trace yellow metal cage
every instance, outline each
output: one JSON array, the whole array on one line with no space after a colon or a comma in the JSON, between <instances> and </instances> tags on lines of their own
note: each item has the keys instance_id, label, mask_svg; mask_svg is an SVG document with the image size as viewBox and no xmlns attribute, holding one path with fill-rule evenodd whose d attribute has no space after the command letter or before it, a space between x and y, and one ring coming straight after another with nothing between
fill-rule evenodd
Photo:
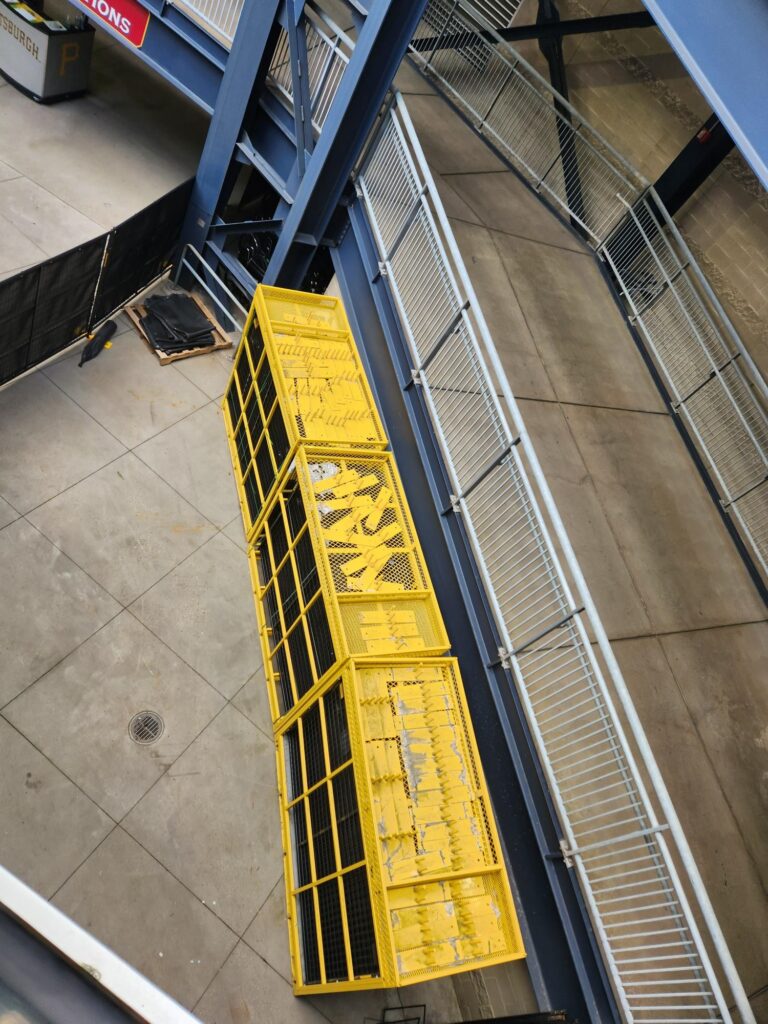
<instances>
[{"instance_id":1,"label":"yellow metal cage","mask_svg":"<svg viewBox=\"0 0 768 1024\"><path fill-rule=\"evenodd\" d=\"M340 299L259 285L257 289L236 357L224 403L225 419L246 534L250 540L299 444L326 445L350 449L384 450L387 446L387 439Z\"/></svg>"},{"instance_id":2,"label":"yellow metal cage","mask_svg":"<svg viewBox=\"0 0 768 1024\"><path fill-rule=\"evenodd\" d=\"M450 646L392 456L385 452L341 454L302 446L263 520L249 554L273 718L278 720L307 697L329 672L349 658L368 659L415 657L444 654Z\"/></svg>"},{"instance_id":3,"label":"yellow metal cage","mask_svg":"<svg viewBox=\"0 0 768 1024\"><path fill-rule=\"evenodd\" d=\"M348 662L277 734L277 757L287 869L285 874L294 988L297 994L402 985L521 958L524 950L488 795L469 720L458 665L454 659L431 659L397 664Z\"/></svg>"}]
</instances>

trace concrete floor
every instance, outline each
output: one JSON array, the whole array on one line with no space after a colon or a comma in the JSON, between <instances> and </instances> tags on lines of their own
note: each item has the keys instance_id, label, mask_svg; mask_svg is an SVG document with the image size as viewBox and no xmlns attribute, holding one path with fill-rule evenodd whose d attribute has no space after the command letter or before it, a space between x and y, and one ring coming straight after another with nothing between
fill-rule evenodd
<instances>
[{"instance_id":1,"label":"concrete floor","mask_svg":"<svg viewBox=\"0 0 768 1024\"><path fill-rule=\"evenodd\" d=\"M88 95L76 100L47 106L36 104L0 78L0 279L105 232L194 174L207 126L208 117L107 34L97 28ZM69 8L63 0L47 0L46 6L55 15L58 7Z\"/></svg>"}]
</instances>

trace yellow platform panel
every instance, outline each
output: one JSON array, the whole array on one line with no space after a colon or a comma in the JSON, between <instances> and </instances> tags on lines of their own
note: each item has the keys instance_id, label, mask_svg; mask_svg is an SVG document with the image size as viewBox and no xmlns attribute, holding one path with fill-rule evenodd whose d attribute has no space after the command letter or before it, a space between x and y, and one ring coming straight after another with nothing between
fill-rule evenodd
<instances>
[{"instance_id":1,"label":"yellow platform panel","mask_svg":"<svg viewBox=\"0 0 768 1024\"><path fill-rule=\"evenodd\" d=\"M347 448L386 449L387 439L340 299L259 285L236 356L224 403L228 436L247 537L251 538L259 521L299 443Z\"/></svg>"},{"instance_id":2,"label":"yellow platform panel","mask_svg":"<svg viewBox=\"0 0 768 1024\"><path fill-rule=\"evenodd\" d=\"M273 720L284 717L327 677L328 672L348 659L407 658L445 654L449 643L392 456L385 452L340 454L301 446L257 532L250 557Z\"/></svg>"},{"instance_id":3,"label":"yellow platform panel","mask_svg":"<svg viewBox=\"0 0 768 1024\"><path fill-rule=\"evenodd\" d=\"M402 985L524 957L522 940L455 659L433 659L395 664L348 662L276 737L285 848L287 852L286 888L294 985L297 994Z\"/></svg>"}]
</instances>

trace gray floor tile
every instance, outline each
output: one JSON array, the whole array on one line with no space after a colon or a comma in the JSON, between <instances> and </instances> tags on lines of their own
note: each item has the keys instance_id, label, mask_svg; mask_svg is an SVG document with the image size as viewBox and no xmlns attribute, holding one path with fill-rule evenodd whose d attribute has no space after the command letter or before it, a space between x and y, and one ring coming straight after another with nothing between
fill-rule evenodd
<instances>
[{"instance_id":1,"label":"gray floor tile","mask_svg":"<svg viewBox=\"0 0 768 1024\"><path fill-rule=\"evenodd\" d=\"M436 95L413 95L408 98L408 109L431 168L441 174L456 173L500 171L504 169L502 162L472 130L457 118L451 118L450 131L446 130L446 115L450 116L444 100Z\"/></svg>"},{"instance_id":2,"label":"gray floor tile","mask_svg":"<svg viewBox=\"0 0 768 1024\"><path fill-rule=\"evenodd\" d=\"M38 372L14 384L0 393L0 493L23 514L46 501L119 456L126 449L61 391L42 373Z\"/></svg>"},{"instance_id":3,"label":"gray floor tile","mask_svg":"<svg viewBox=\"0 0 768 1024\"><path fill-rule=\"evenodd\" d=\"M133 613L222 694L229 698L234 696L261 664L261 659L248 563L241 550L227 538L218 534L142 596L132 607Z\"/></svg>"},{"instance_id":4,"label":"gray floor tile","mask_svg":"<svg viewBox=\"0 0 768 1024\"><path fill-rule=\"evenodd\" d=\"M594 482L597 493L654 631L667 632L761 619L766 609L749 581L745 569L670 418L666 416L569 406L564 411L583 461Z\"/></svg>"},{"instance_id":5,"label":"gray floor tile","mask_svg":"<svg viewBox=\"0 0 768 1024\"><path fill-rule=\"evenodd\" d=\"M211 399L219 400L224 394L233 368L233 355L238 339L233 335L233 349L223 350L178 361L174 364L177 370L204 392Z\"/></svg>"},{"instance_id":6,"label":"gray floor tile","mask_svg":"<svg viewBox=\"0 0 768 1024\"><path fill-rule=\"evenodd\" d=\"M292 973L289 948L288 923L286 919L286 897L284 881L282 875L278 882L248 928L243 935L243 940L279 974L288 982L292 984Z\"/></svg>"},{"instance_id":7,"label":"gray floor tile","mask_svg":"<svg viewBox=\"0 0 768 1024\"><path fill-rule=\"evenodd\" d=\"M11 276L23 268L43 261L46 257L45 251L33 242L10 220L0 213L0 236L3 240L3 244L0 250L0 272Z\"/></svg>"},{"instance_id":8,"label":"gray floor tile","mask_svg":"<svg viewBox=\"0 0 768 1024\"><path fill-rule=\"evenodd\" d=\"M4 709L4 715L112 817L119 820L165 771L221 708L224 700L128 612L123 612ZM138 745L127 734L131 718L144 709L159 712L166 726L160 740L150 745Z\"/></svg>"},{"instance_id":9,"label":"gray floor tile","mask_svg":"<svg viewBox=\"0 0 768 1024\"><path fill-rule=\"evenodd\" d=\"M262 665L232 700L233 705L269 737L272 735L272 725L267 688L263 667Z\"/></svg>"},{"instance_id":10,"label":"gray floor tile","mask_svg":"<svg viewBox=\"0 0 768 1024\"><path fill-rule=\"evenodd\" d=\"M0 215L25 237L48 256L55 255L96 236L101 233L101 226L32 180L20 176L0 182Z\"/></svg>"},{"instance_id":11,"label":"gray floor tile","mask_svg":"<svg viewBox=\"0 0 768 1024\"><path fill-rule=\"evenodd\" d=\"M31 106L29 99L10 87L3 92L0 158L105 230L113 226L193 175L209 118L119 44L93 56L88 95L72 103ZM75 241L64 238L61 250L69 248Z\"/></svg>"},{"instance_id":12,"label":"gray floor tile","mask_svg":"<svg viewBox=\"0 0 768 1024\"><path fill-rule=\"evenodd\" d=\"M494 236L506 267L513 291L559 401L664 412L664 404L593 257L516 238L496 232Z\"/></svg>"},{"instance_id":13,"label":"gray floor tile","mask_svg":"<svg viewBox=\"0 0 768 1024\"><path fill-rule=\"evenodd\" d=\"M220 529L229 523L240 509L232 471L232 465L221 410L217 404L210 403L138 447L135 454Z\"/></svg>"},{"instance_id":14,"label":"gray floor tile","mask_svg":"<svg viewBox=\"0 0 768 1024\"><path fill-rule=\"evenodd\" d=\"M273 743L235 709L227 706L128 816L124 827L239 934L247 927L281 875L282 859Z\"/></svg>"},{"instance_id":15,"label":"gray floor tile","mask_svg":"<svg viewBox=\"0 0 768 1024\"><path fill-rule=\"evenodd\" d=\"M561 247L581 253L587 253L587 249L571 230L558 220L550 211L517 177L511 170L491 170L486 173L474 174L452 174L448 180L450 185L471 208L487 227L521 238L539 241L550 246ZM431 163L431 151L425 147L427 156ZM446 134L447 141L451 134Z\"/></svg>"},{"instance_id":16,"label":"gray floor tile","mask_svg":"<svg viewBox=\"0 0 768 1024\"><path fill-rule=\"evenodd\" d=\"M545 367L514 291L502 259L494 242L492 233L486 228L453 220L452 226L485 319L516 398L531 397L554 400L555 393Z\"/></svg>"},{"instance_id":17,"label":"gray floor tile","mask_svg":"<svg viewBox=\"0 0 768 1024\"><path fill-rule=\"evenodd\" d=\"M546 402L521 401L520 411L553 494L567 531L609 637L622 637L648 634L651 630L650 621L642 599L627 564L626 553L617 541L595 485L587 469L560 405Z\"/></svg>"},{"instance_id":18,"label":"gray floor tile","mask_svg":"<svg viewBox=\"0 0 768 1024\"><path fill-rule=\"evenodd\" d=\"M19 172L9 164L0 161L0 181L5 181L19 176Z\"/></svg>"},{"instance_id":19,"label":"gray floor tile","mask_svg":"<svg viewBox=\"0 0 768 1024\"><path fill-rule=\"evenodd\" d=\"M0 772L0 863L48 899L104 838L113 826L113 822L67 778L7 722L0 718L0 749L2 753L2 768Z\"/></svg>"},{"instance_id":20,"label":"gray floor tile","mask_svg":"<svg viewBox=\"0 0 768 1024\"><path fill-rule=\"evenodd\" d=\"M248 546L246 541L242 516L240 512L236 516L222 531L225 535L237 545L242 551L247 552Z\"/></svg>"},{"instance_id":21,"label":"gray floor tile","mask_svg":"<svg viewBox=\"0 0 768 1024\"><path fill-rule=\"evenodd\" d=\"M0 499L0 529L19 518L19 514L8 502L1 498Z\"/></svg>"},{"instance_id":22,"label":"gray floor tile","mask_svg":"<svg viewBox=\"0 0 768 1024\"><path fill-rule=\"evenodd\" d=\"M76 355L60 361L45 372L59 387L124 444L132 448L163 430L208 402L207 397L170 364L163 367L134 330L114 338L113 346L82 368L78 368Z\"/></svg>"},{"instance_id":23,"label":"gray floor tile","mask_svg":"<svg viewBox=\"0 0 768 1024\"><path fill-rule=\"evenodd\" d=\"M63 887L54 900L55 905L88 930L181 1003L191 1009L236 944L236 936L158 863L121 829L117 828Z\"/></svg>"},{"instance_id":24,"label":"gray floor tile","mask_svg":"<svg viewBox=\"0 0 768 1024\"><path fill-rule=\"evenodd\" d=\"M215 530L206 520L132 453L127 454L32 513L30 518L49 537L123 604L130 603L211 536Z\"/></svg>"},{"instance_id":25,"label":"gray floor tile","mask_svg":"<svg viewBox=\"0 0 768 1024\"><path fill-rule=\"evenodd\" d=\"M13 600L5 600L0 618L0 649L3 653L0 674L0 707L5 704L84 641L119 611L119 604L25 520L20 519L0 531L0 577L5 595L13 595Z\"/></svg>"},{"instance_id":26,"label":"gray floor tile","mask_svg":"<svg viewBox=\"0 0 768 1024\"><path fill-rule=\"evenodd\" d=\"M327 1024L327 1019L306 1000L294 997L288 983L244 943L240 942L203 997L195 1008L196 1015L206 1024L289 1024Z\"/></svg>"}]
</instances>

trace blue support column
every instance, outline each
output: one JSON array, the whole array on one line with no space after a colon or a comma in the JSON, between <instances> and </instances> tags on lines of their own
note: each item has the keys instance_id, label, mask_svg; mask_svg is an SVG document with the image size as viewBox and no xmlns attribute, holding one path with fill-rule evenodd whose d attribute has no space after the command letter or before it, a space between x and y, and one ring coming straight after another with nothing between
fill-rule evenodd
<instances>
[{"instance_id":1,"label":"blue support column","mask_svg":"<svg viewBox=\"0 0 768 1024\"><path fill-rule=\"evenodd\" d=\"M305 276L315 250L326 231L354 165L426 6L425 0L405 4L389 0L374 0L359 34L349 65L344 74L280 235L265 278L266 283L297 286ZM309 241L309 245L299 243L300 236Z\"/></svg>"},{"instance_id":2,"label":"blue support column","mask_svg":"<svg viewBox=\"0 0 768 1024\"><path fill-rule=\"evenodd\" d=\"M232 174L237 144L240 140L247 111L263 85L266 67L277 29L276 18L280 0L246 0L240 19L197 171L182 238L200 248L210 229L212 219L222 198L227 180Z\"/></svg>"}]
</instances>

